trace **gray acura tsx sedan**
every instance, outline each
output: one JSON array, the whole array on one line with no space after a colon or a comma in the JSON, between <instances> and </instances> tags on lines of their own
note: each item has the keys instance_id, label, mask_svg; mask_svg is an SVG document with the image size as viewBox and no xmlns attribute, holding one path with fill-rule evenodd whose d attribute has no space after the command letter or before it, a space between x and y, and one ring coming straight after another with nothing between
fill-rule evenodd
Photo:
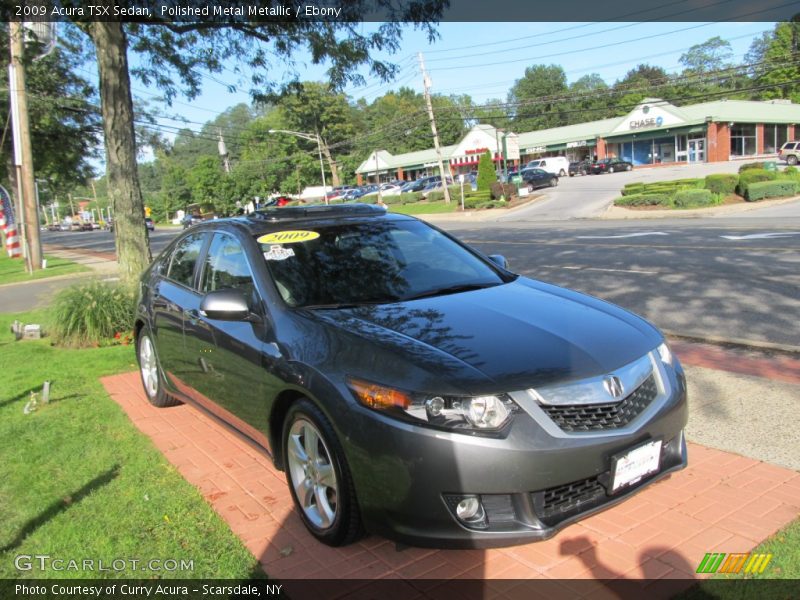
<instances>
[{"instance_id":1,"label":"gray acura tsx sedan","mask_svg":"<svg viewBox=\"0 0 800 600\"><path fill-rule=\"evenodd\" d=\"M688 418L684 372L659 331L645 320L602 300L512 273L501 255L488 257L422 221L374 206L354 205L273 208L244 217L208 221L188 229L160 254L142 277L135 325L136 345L143 384L149 401L160 408L187 401L212 415L269 454L276 467L284 472L299 514L311 534L330 546L350 543L366 531L414 545L441 547L485 547L524 543L550 537L567 524L612 505L688 463L683 431Z\"/></svg>"}]
</instances>

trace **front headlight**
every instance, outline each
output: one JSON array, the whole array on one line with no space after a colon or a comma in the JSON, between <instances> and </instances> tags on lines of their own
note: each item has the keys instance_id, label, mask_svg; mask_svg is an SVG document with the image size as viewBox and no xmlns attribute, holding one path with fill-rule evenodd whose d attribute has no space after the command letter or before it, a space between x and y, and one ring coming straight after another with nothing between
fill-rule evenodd
<instances>
[{"instance_id":1,"label":"front headlight","mask_svg":"<svg viewBox=\"0 0 800 600\"><path fill-rule=\"evenodd\" d=\"M374 410L378 410L402 419L443 428L466 431L497 431L505 426L519 409L518 405L509 397L504 394L478 396L474 397L415 394L356 379L350 377L348 384L356 399L363 405Z\"/></svg>"},{"instance_id":2,"label":"front headlight","mask_svg":"<svg viewBox=\"0 0 800 600\"><path fill-rule=\"evenodd\" d=\"M672 353L668 346L666 342L662 342L656 350L657 353L662 362L671 366L673 366L674 360Z\"/></svg>"}]
</instances>

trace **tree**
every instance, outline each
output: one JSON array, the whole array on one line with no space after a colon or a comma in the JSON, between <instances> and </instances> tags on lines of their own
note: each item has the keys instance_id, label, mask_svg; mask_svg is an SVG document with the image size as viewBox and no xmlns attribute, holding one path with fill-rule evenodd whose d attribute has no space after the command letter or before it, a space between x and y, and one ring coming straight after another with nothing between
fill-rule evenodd
<instances>
[{"instance_id":1,"label":"tree","mask_svg":"<svg viewBox=\"0 0 800 600\"><path fill-rule=\"evenodd\" d=\"M681 55L679 61L689 73L696 74L707 73L711 71L717 71L728 67L733 54L731 44L718 36L715 36L702 43L691 46L687 52Z\"/></svg>"},{"instance_id":2,"label":"tree","mask_svg":"<svg viewBox=\"0 0 800 600\"><path fill-rule=\"evenodd\" d=\"M795 82L800 79L800 68L797 60L800 56L798 52L798 42L800 38L799 24L795 22L778 23L763 50L763 59L768 63L760 67L756 68L755 83L760 86L769 86L757 93L759 99L769 99L784 98L789 99L793 102L800 102L800 84Z\"/></svg>"},{"instance_id":3,"label":"tree","mask_svg":"<svg viewBox=\"0 0 800 600\"><path fill-rule=\"evenodd\" d=\"M116 217L115 234L120 271L124 281L133 283L152 258L144 224L143 200L137 176L133 109L128 54L129 48L143 57L133 75L145 83L162 90L169 101L181 90L190 99L200 91L201 69L219 73L225 61L233 57L252 69L252 96L262 99L280 92L286 87L264 77L275 64L294 66L294 83L299 76L291 57L301 48L307 48L314 64L327 63L330 82L337 90L348 83L363 84L364 78L355 68L367 64L371 74L384 81L397 74L398 66L374 57L374 53L383 51L392 53L398 50L402 30L400 23L411 22L426 30L430 39L435 37L434 21L438 20L446 3L442 0L424 0L405 6L386 0L359 0L342 4L340 18L332 22L304 20L252 22L236 18L223 23L216 17L196 17L190 22L162 22L158 16L146 24L111 22L82 22L78 24L93 44L97 60L110 195ZM372 31L365 32L360 23L364 14L374 14L377 8L385 22ZM303 2L288 2L289 8L298 14ZM265 0L254 3L265 8L272 8L272 2Z\"/></svg>"},{"instance_id":4,"label":"tree","mask_svg":"<svg viewBox=\"0 0 800 600\"><path fill-rule=\"evenodd\" d=\"M564 114L560 114L564 107L564 96L568 90L566 76L562 67L558 65L535 65L525 69L524 76L515 82L508 95L508 101L512 106L513 117L512 124L517 131L531 131L559 126L565 124Z\"/></svg>"},{"instance_id":5,"label":"tree","mask_svg":"<svg viewBox=\"0 0 800 600\"><path fill-rule=\"evenodd\" d=\"M593 73L584 76L572 83L569 88L572 99L568 105L569 111L566 115L567 124L581 123L587 120L597 120L613 116L613 98L609 91L609 87L599 74Z\"/></svg>"},{"instance_id":6,"label":"tree","mask_svg":"<svg viewBox=\"0 0 800 600\"><path fill-rule=\"evenodd\" d=\"M492 184L496 182L497 178L491 155L488 150L480 156L478 167L477 182L477 188L479 191L490 190Z\"/></svg>"},{"instance_id":7,"label":"tree","mask_svg":"<svg viewBox=\"0 0 800 600\"><path fill-rule=\"evenodd\" d=\"M340 186L340 178L337 166L330 148L332 144L340 144L353 136L355 131L352 121L352 112L346 96L335 92L330 85L314 82L305 82L298 85L295 91L287 95L280 101L289 129L304 133L316 134L320 139L322 152L330 168L333 186Z\"/></svg>"},{"instance_id":8,"label":"tree","mask_svg":"<svg viewBox=\"0 0 800 600\"><path fill-rule=\"evenodd\" d=\"M100 124L99 116L90 103L96 98L96 91L89 82L78 74L77 70L87 57L81 53L79 32L70 26L62 31L59 45L43 59L26 62L26 77L35 178L46 181L45 187L49 198L63 197L94 175L90 160L97 157L100 140L97 131ZM8 166L9 190L16 190L13 168L11 162L13 155L12 135L6 135L0 151L4 163ZM0 53L5 57L9 55L7 27L0 30ZM0 97L0 114L9 115L9 98L7 90Z\"/></svg>"},{"instance_id":9,"label":"tree","mask_svg":"<svg viewBox=\"0 0 800 600\"><path fill-rule=\"evenodd\" d=\"M653 97L664 98L669 97L674 93L671 88L669 75L663 68L645 64L641 64L633 69L628 71L623 79L614 83L613 109L615 115L623 115L627 113L637 104L647 97Z\"/></svg>"}]
</instances>

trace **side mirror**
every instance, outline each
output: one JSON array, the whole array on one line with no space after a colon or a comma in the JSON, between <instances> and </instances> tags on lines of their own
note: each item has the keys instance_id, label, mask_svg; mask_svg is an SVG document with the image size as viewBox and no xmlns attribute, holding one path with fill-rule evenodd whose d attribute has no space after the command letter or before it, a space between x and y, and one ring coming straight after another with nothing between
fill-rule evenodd
<instances>
[{"instance_id":1,"label":"side mirror","mask_svg":"<svg viewBox=\"0 0 800 600\"><path fill-rule=\"evenodd\" d=\"M200 312L211 319L234 321L242 321L248 319L250 311L246 298L241 291L234 289L225 289L210 292L205 295L202 300L200 306Z\"/></svg>"},{"instance_id":2,"label":"side mirror","mask_svg":"<svg viewBox=\"0 0 800 600\"><path fill-rule=\"evenodd\" d=\"M494 255L489 255L488 258L493 262L502 268L507 270L509 265L507 259L502 255L496 254Z\"/></svg>"}]
</instances>

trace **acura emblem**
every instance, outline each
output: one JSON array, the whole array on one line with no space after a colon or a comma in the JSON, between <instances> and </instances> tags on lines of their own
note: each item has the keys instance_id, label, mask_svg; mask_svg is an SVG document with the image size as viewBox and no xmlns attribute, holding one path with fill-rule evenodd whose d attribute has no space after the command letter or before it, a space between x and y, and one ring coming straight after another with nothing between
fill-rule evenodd
<instances>
[{"instance_id":1,"label":"acura emblem","mask_svg":"<svg viewBox=\"0 0 800 600\"><path fill-rule=\"evenodd\" d=\"M612 398L617 399L621 398L624 393L624 389L621 380L616 376L606 376L603 381L603 385L605 390Z\"/></svg>"}]
</instances>

